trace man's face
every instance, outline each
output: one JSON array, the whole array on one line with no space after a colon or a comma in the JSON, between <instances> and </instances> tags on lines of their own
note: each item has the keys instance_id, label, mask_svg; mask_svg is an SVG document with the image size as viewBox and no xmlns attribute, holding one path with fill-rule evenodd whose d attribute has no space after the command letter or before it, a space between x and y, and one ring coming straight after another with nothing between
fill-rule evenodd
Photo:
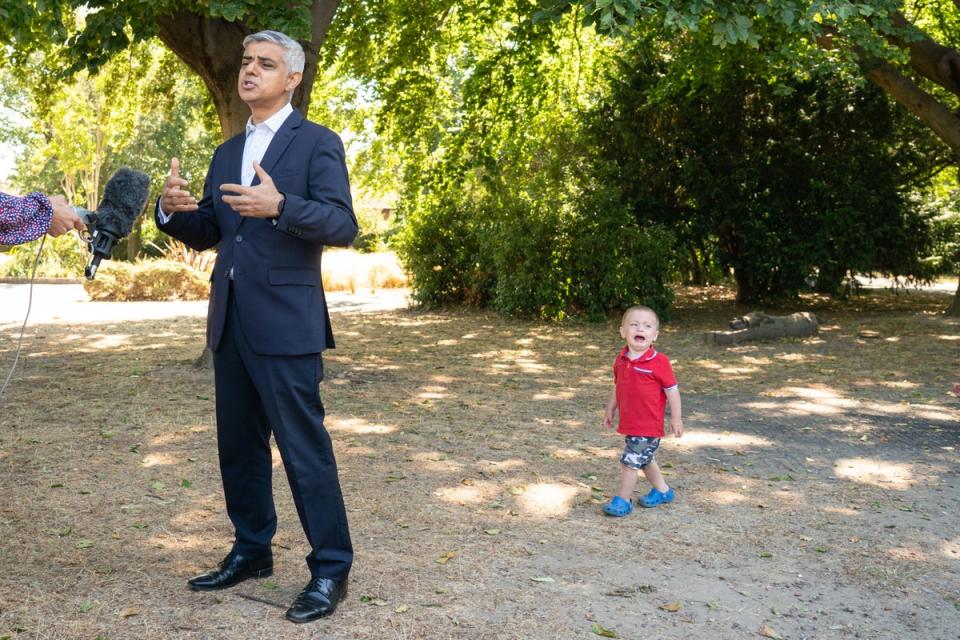
<instances>
[{"instance_id":1,"label":"man's face","mask_svg":"<svg viewBox=\"0 0 960 640\"><path fill-rule=\"evenodd\" d=\"M300 82L302 74L298 72L288 73L284 58L284 49L278 45L270 42L252 42L245 48L238 78L238 92L242 100L253 109L261 108L271 110L274 106L278 109L287 103L287 96Z\"/></svg>"}]
</instances>

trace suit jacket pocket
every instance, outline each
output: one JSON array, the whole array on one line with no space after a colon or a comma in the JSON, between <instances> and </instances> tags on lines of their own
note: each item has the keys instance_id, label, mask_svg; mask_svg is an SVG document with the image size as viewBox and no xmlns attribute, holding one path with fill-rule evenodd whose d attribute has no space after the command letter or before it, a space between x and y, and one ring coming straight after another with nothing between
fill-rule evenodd
<instances>
[{"instance_id":1,"label":"suit jacket pocket","mask_svg":"<svg viewBox=\"0 0 960 640\"><path fill-rule=\"evenodd\" d=\"M269 283L272 285L294 285L317 286L319 283L319 274L317 270L311 269L271 269L269 272Z\"/></svg>"}]
</instances>

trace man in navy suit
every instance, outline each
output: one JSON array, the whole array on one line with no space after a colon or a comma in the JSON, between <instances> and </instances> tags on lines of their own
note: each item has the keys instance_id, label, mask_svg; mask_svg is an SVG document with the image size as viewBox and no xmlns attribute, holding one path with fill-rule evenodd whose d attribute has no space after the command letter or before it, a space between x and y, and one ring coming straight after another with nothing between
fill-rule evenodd
<instances>
[{"instance_id":1,"label":"man in navy suit","mask_svg":"<svg viewBox=\"0 0 960 640\"><path fill-rule=\"evenodd\" d=\"M358 230L350 193L343 146L337 134L307 120L289 104L292 93L301 80L305 56L300 44L280 32L264 31L246 37L237 91L252 112L245 132L220 145L214 153L199 203L188 191L175 158L157 206L158 228L198 250L217 247L218 257L212 274L207 329L207 342L214 355L218 449L227 512L235 528L234 546L218 568L189 580L192 590L224 589L250 578L271 576L273 565L271 543L277 524L272 492L271 431L275 437L304 532L312 549L306 559L312 578L287 612L287 619L304 623L331 614L346 593L353 552L331 441L324 427L324 410L317 387L323 376L322 350L335 347L319 271L323 245L349 246Z\"/></svg>"}]
</instances>

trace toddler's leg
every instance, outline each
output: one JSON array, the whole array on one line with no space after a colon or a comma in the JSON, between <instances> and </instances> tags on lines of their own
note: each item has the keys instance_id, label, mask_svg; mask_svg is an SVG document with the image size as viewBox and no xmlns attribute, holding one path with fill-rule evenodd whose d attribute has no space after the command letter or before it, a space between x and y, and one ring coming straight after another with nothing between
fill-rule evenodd
<instances>
[{"instance_id":1,"label":"toddler's leg","mask_svg":"<svg viewBox=\"0 0 960 640\"><path fill-rule=\"evenodd\" d=\"M630 503L638 478L638 470L622 465L618 495L626 501Z\"/></svg>"},{"instance_id":2,"label":"toddler's leg","mask_svg":"<svg viewBox=\"0 0 960 640\"><path fill-rule=\"evenodd\" d=\"M669 488L665 482L656 460L652 460L642 469L646 478L652 486L662 493L666 493Z\"/></svg>"}]
</instances>

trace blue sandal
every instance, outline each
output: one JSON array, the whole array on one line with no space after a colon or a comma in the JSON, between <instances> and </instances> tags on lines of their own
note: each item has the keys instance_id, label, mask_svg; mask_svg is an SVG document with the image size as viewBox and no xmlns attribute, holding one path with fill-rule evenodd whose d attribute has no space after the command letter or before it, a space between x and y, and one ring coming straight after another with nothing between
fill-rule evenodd
<instances>
[{"instance_id":1,"label":"blue sandal","mask_svg":"<svg viewBox=\"0 0 960 640\"><path fill-rule=\"evenodd\" d=\"M615 496L602 508L605 514L615 517L623 517L629 515L633 509L631 502L625 500L619 496Z\"/></svg>"},{"instance_id":2,"label":"blue sandal","mask_svg":"<svg viewBox=\"0 0 960 640\"><path fill-rule=\"evenodd\" d=\"M639 504L646 508L652 508L660 505L669 503L673 501L675 496L673 489L668 488L667 492L661 492L655 488L652 488L648 494L639 500Z\"/></svg>"}]
</instances>

